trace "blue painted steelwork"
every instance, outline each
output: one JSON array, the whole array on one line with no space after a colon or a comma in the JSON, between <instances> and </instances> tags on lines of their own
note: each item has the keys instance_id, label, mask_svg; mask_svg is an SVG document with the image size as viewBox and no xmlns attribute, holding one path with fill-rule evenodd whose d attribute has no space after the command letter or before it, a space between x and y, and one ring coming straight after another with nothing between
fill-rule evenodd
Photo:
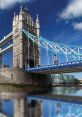
<instances>
[{"instance_id":1,"label":"blue painted steelwork","mask_svg":"<svg viewBox=\"0 0 82 117\"><path fill-rule=\"evenodd\" d=\"M34 72L32 73L37 72L48 71L57 70L61 70L65 68L70 68L68 69L76 67L82 67L82 61L77 61L75 62L63 63L56 65L50 65L37 67L31 68L26 69L27 72L31 73Z\"/></svg>"},{"instance_id":2,"label":"blue painted steelwork","mask_svg":"<svg viewBox=\"0 0 82 117\"><path fill-rule=\"evenodd\" d=\"M28 38L38 45L40 48L46 48L44 49L48 51L48 50L58 54L62 54L65 55L66 59L66 61L63 65L62 63L57 65L53 65L49 66L51 65L46 66L36 67L27 69L28 72L36 70L42 70L53 69L57 69L61 68L62 69L64 67L71 67L75 65L75 66L79 65L78 66L82 64L82 60L81 62L82 58L82 47L78 46L67 45L61 44L56 43L49 41L41 36L39 37L30 33L27 31L23 29L19 31L22 31L27 37ZM10 47L10 50L13 46L13 41L10 40L10 43L8 40L7 43L2 44L1 51L1 53L6 51L7 49L8 51ZM76 59L76 57L78 61L74 63L75 62L68 62L68 56L70 56ZM5 41L6 39L7 38L9 37L5 37Z\"/></svg>"},{"instance_id":3,"label":"blue painted steelwork","mask_svg":"<svg viewBox=\"0 0 82 117\"><path fill-rule=\"evenodd\" d=\"M76 100L72 101L74 100L67 101L64 99L57 99L51 98L47 96L39 96L35 95L37 96L31 96L27 97L30 103L32 101L36 101L40 102L41 106L43 106L43 111L42 112L44 113L42 113L44 117L82 117L82 103L78 101L77 102L77 97Z\"/></svg>"},{"instance_id":4,"label":"blue painted steelwork","mask_svg":"<svg viewBox=\"0 0 82 117\"><path fill-rule=\"evenodd\" d=\"M9 39L10 36L12 36L13 32L11 32L6 36L4 36L4 38L0 40L0 45Z\"/></svg>"},{"instance_id":5,"label":"blue painted steelwork","mask_svg":"<svg viewBox=\"0 0 82 117\"><path fill-rule=\"evenodd\" d=\"M80 59L82 59L82 47L80 46L76 46L68 45L60 44L49 41L41 36L39 37L34 35L23 29L21 30L19 31L21 31L31 40L39 46L43 48L47 49L54 52L55 53L57 53L67 55ZM7 41L7 44L3 45L2 48L3 50L5 47L6 45L7 47L8 43ZM12 42L11 40L9 45L13 43Z\"/></svg>"},{"instance_id":6,"label":"blue painted steelwork","mask_svg":"<svg viewBox=\"0 0 82 117\"><path fill-rule=\"evenodd\" d=\"M53 51L54 53L61 54L65 55L66 59L66 62L68 62L68 56L70 56L74 58L75 59L82 60L82 47L78 46L67 45L55 43L47 40L41 36L39 37L34 35L23 29L24 30L22 30L25 35L35 43L42 48L45 48L47 50Z\"/></svg>"},{"instance_id":7,"label":"blue painted steelwork","mask_svg":"<svg viewBox=\"0 0 82 117\"><path fill-rule=\"evenodd\" d=\"M13 40L12 39L10 40L3 45L2 44L1 49L5 49L6 48L10 45L13 44Z\"/></svg>"}]
</instances>

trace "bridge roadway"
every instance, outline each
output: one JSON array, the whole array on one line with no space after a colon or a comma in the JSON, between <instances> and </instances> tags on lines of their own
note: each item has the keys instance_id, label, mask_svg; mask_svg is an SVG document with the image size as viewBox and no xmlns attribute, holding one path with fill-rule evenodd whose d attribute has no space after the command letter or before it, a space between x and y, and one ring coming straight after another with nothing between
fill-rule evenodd
<instances>
[{"instance_id":1,"label":"bridge roadway","mask_svg":"<svg viewBox=\"0 0 82 117\"><path fill-rule=\"evenodd\" d=\"M42 66L31 68L26 69L26 71L30 73L34 73L47 74L52 74L65 73L69 73L78 72L82 72L82 61L78 61L74 62L63 63L56 65L52 65Z\"/></svg>"}]
</instances>

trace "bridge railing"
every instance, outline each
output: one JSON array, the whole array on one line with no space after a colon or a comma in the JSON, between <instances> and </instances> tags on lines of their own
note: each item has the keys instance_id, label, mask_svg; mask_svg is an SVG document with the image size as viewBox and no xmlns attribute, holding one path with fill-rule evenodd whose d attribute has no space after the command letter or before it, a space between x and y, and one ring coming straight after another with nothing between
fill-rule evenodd
<instances>
[{"instance_id":1,"label":"bridge railing","mask_svg":"<svg viewBox=\"0 0 82 117\"><path fill-rule=\"evenodd\" d=\"M38 71L39 69L39 71L43 70L41 71L45 70L56 69L62 68L66 67L64 68L68 67L66 68L73 67L82 66L82 61L74 61L76 62L63 63L55 65L54 64L52 65L41 66L37 67L39 66L35 67L26 69L26 71L30 72L34 71Z\"/></svg>"}]
</instances>

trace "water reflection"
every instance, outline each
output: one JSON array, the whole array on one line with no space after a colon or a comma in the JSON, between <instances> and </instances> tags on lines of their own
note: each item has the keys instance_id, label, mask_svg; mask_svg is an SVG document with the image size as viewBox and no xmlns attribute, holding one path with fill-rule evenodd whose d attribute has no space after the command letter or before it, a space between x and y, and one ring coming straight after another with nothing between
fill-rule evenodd
<instances>
[{"instance_id":1,"label":"water reflection","mask_svg":"<svg viewBox=\"0 0 82 117\"><path fill-rule=\"evenodd\" d=\"M37 114L32 115L32 117L82 117L82 105L77 103L71 103L60 101L48 99L43 99L39 98L35 97L37 98L31 97L29 97L29 99L30 101L35 100L36 101L37 99L40 104L40 114L39 112L40 115L37 116ZM33 112L38 113L39 111L38 111L35 109L35 111ZM39 106L35 107L37 108Z\"/></svg>"},{"instance_id":2,"label":"water reflection","mask_svg":"<svg viewBox=\"0 0 82 117\"><path fill-rule=\"evenodd\" d=\"M51 92L52 94L65 95L76 95L76 93L78 97L78 93L80 90L80 95L82 95L81 91L82 93L82 89L79 88L81 87L72 87L68 86L70 87L64 87L60 86L58 87L53 87Z\"/></svg>"},{"instance_id":3,"label":"water reflection","mask_svg":"<svg viewBox=\"0 0 82 117\"><path fill-rule=\"evenodd\" d=\"M27 102L26 97L27 95L25 91L25 93L23 92L20 93L16 92L2 92L0 93L1 105L1 114L2 114L9 117L28 117L26 116ZM0 117L2 117L1 115Z\"/></svg>"},{"instance_id":4,"label":"water reflection","mask_svg":"<svg viewBox=\"0 0 82 117\"><path fill-rule=\"evenodd\" d=\"M28 103L29 101L28 105L29 109L28 107L28 117L43 117L43 110L42 112L43 108L43 102L41 101L36 100L32 99L33 100L28 99Z\"/></svg>"},{"instance_id":5,"label":"water reflection","mask_svg":"<svg viewBox=\"0 0 82 117\"><path fill-rule=\"evenodd\" d=\"M33 96L29 95L29 93L22 91L18 90L20 91L15 90L11 92L8 91L8 92L4 90L0 92L0 117L4 117L3 115L5 115L5 117L78 117L82 117L82 104L80 103L68 102L60 100L49 98L45 98L41 96L35 95ZM54 96L56 92L56 94L67 94L71 93L72 94L76 93L77 95L77 92L82 91L80 88L76 88L72 87L71 88L63 87L57 87L53 88L53 92Z\"/></svg>"}]
</instances>

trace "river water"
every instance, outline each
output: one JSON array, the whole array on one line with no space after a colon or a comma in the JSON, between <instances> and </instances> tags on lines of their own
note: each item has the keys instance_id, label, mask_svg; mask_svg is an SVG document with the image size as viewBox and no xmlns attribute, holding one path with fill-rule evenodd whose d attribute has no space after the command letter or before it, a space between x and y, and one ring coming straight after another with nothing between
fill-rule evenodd
<instances>
[{"instance_id":1,"label":"river water","mask_svg":"<svg viewBox=\"0 0 82 117\"><path fill-rule=\"evenodd\" d=\"M82 103L78 101L77 97L81 97L82 95L82 88L80 87L53 87L51 91L47 92L46 91L46 95L42 94L35 94L37 95L28 94L28 92L24 91L17 90L11 91L6 91L4 90L0 91L0 117L31 117L82 117ZM57 95L62 97L62 95L64 96L68 96L72 97L73 95L74 99L74 100L72 99L71 101L65 100L61 98L53 98L51 97L56 95L57 97ZM49 95L51 96L48 96Z\"/></svg>"}]
</instances>

